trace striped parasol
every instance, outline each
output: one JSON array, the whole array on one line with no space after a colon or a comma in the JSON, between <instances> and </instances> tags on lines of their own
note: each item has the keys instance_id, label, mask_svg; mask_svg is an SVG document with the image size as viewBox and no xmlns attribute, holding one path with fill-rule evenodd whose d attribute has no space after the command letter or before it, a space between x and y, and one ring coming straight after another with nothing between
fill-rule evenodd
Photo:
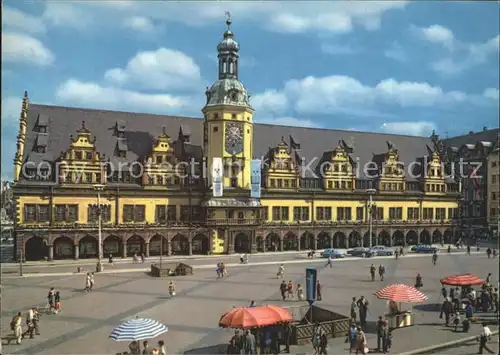
<instances>
[{"instance_id":1,"label":"striped parasol","mask_svg":"<svg viewBox=\"0 0 500 355\"><path fill-rule=\"evenodd\" d=\"M452 275L444 278L440 280L441 284L445 285L456 286L463 286L482 285L485 281L481 279L477 276L473 274L459 274L457 275Z\"/></svg>"},{"instance_id":2,"label":"striped parasol","mask_svg":"<svg viewBox=\"0 0 500 355\"><path fill-rule=\"evenodd\" d=\"M418 303L423 302L427 300L427 296L423 293L418 290L414 287L403 284L395 284L393 285L387 286L378 291L374 295L378 298L396 302L409 303Z\"/></svg>"},{"instance_id":3,"label":"striped parasol","mask_svg":"<svg viewBox=\"0 0 500 355\"><path fill-rule=\"evenodd\" d=\"M136 318L123 323L119 326L113 330L109 337L113 340L118 341L135 341L149 339L154 338L168 331L168 327L157 321L147 318Z\"/></svg>"}]
</instances>

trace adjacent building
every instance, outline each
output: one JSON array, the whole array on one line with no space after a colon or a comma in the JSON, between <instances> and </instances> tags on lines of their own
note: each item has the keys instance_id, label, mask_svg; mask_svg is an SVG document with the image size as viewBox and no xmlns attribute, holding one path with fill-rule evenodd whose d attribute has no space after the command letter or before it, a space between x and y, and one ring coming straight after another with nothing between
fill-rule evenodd
<instances>
[{"instance_id":1,"label":"adjacent building","mask_svg":"<svg viewBox=\"0 0 500 355\"><path fill-rule=\"evenodd\" d=\"M500 224L500 158L499 160L500 152L500 135L498 135L497 140L494 147L488 156L487 162L488 168L488 193L489 191L488 208L487 212L488 214L488 222L491 236L498 239L500 230L499 226Z\"/></svg>"},{"instance_id":2,"label":"adjacent building","mask_svg":"<svg viewBox=\"0 0 500 355\"><path fill-rule=\"evenodd\" d=\"M207 91L201 118L178 117L30 104L26 92L20 115L18 140L14 166L14 196L16 212L16 254L28 260L42 259L96 257L100 232L105 257L111 255L125 257L138 253L149 255L197 254L296 250L381 244L389 246L452 241L457 227L459 184L446 176L438 140L420 137L334 130L290 127L254 123L250 96L240 79L239 46L229 25L218 45L218 78Z\"/></svg>"}]
</instances>

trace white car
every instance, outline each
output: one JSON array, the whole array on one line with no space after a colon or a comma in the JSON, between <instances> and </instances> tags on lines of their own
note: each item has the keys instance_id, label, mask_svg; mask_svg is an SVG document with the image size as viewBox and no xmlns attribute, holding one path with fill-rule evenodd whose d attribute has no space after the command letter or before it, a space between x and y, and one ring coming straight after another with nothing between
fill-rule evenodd
<instances>
[{"instance_id":1,"label":"white car","mask_svg":"<svg viewBox=\"0 0 500 355\"><path fill-rule=\"evenodd\" d=\"M394 255L394 251L391 249L385 246L373 246L371 249L372 252L377 256L390 256Z\"/></svg>"}]
</instances>

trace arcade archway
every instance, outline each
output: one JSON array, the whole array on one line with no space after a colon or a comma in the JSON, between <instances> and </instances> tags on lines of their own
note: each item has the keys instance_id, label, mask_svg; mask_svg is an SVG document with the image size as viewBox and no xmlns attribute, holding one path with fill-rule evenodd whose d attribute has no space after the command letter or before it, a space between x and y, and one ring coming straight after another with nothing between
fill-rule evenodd
<instances>
[{"instance_id":1,"label":"arcade archway","mask_svg":"<svg viewBox=\"0 0 500 355\"><path fill-rule=\"evenodd\" d=\"M304 232L300 238L300 246L301 250L310 250L315 249L314 236L312 233L308 232Z\"/></svg>"},{"instance_id":2,"label":"arcade archway","mask_svg":"<svg viewBox=\"0 0 500 355\"><path fill-rule=\"evenodd\" d=\"M418 243L418 235L416 231L411 230L409 231L408 231L406 235L406 239L407 245L417 245Z\"/></svg>"},{"instance_id":3,"label":"arcade archway","mask_svg":"<svg viewBox=\"0 0 500 355\"><path fill-rule=\"evenodd\" d=\"M48 251L47 246L43 238L38 236L34 236L26 241L25 246L24 259L27 261L35 261L44 260L48 255Z\"/></svg>"},{"instance_id":4,"label":"arcade archway","mask_svg":"<svg viewBox=\"0 0 500 355\"><path fill-rule=\"evenodd\" d=\"M171 243L172 251L172 255L189 255L189 241L187 237L181 234L177 234L177 235L173 237Z\"/></svg>"},{"instance_id":5,"label":"arcade archway","mask_svg":"<svg viewBox=\"0 0 500 355\"><path fill-rule=\"evenodd\" d=\"M346 248L346 237L344 233L340 232L336 232L333 236L333 248Z\"/></svg>"},{"instance_id":6,"label":"arcade archway","mask_svg":"<svg viewBox=\"0 0 500 355\"><path fill-rule=\"evenodd\" d=\"M104 257L109 257L110 254L114 257L120 257L123 244L120 238L116 236L112 235L106 237L103 242L103 251Z\"/></svg>"},{"instance_id":7,"label":"arcade archway","mask_svg":"<svg viewBox=\"0 0 500 355\"><path fill-rule=\"evenodd\" d=\"M349 247L351 248L360 247L362 246L362 242L360 234L356 231L352 231L349 235L348 240L349 238Z\"/></svg>"},{"instance_id":8,"label":"arcade archway","mask_svg":"<svg viewBox=\"0 0 500 355\"><path fill-rule=\"evenodd\" d=\"M54 259L58 260L67 259L72 259L74 255L74 244L73 240L66 236L60 236L54 240L53 245L54 251L53 256L54 254Z\"/></svg>"},{"instance_id":9,"label":"arcade archway","mask_svg":"<svg viewBox=\"0 0 500 355\"><path fill-rule=\"evenodd\" d=\"M275 233L271 233L267 235L265 242L265 250L271 252L275 252L280 251L280 240L279 236Z\"/></svg>"},{"instance_id":10,"label":"arcade archway","mask_svg":"<svg viewBox=\"0 0 500 355\"><path fill-rule=\"evenodd\" d=\"M200 234L195 235L192 240L192 253L195 254L200 254L205 255L209 254L210 249L209 240L208 236L204 234L200 233Z\"/></svg>"},{"instance_id":11,"label":"arcade archway","mask_svg":"<svg viewBox=\"0 0 500 355\"><path fill-rule=\"evenodd\" d=\"M320 249L327 249L331 247L330 239L330 235L326 232L320 232L317 238L317 248Z\"/></svg>"},{"instance_id":12,"label":"arcade archway","mask_svg":"<svg viewBox=\"0 0 500 355\"><path fill-rule=\"evenodd\" d=\"M80 240L78 244L79 250L79 258L96 258L98 254L98 241L93 237L89 235L87 235L80 239Z\"/></svg>"},{"instance_id":13,"label":"arcade archway","mask_svg":"<svg viewBox=\"0 0 500 355\"><path fill-rule=\"evenodd\" d=\"M393 234L393 238L392 236L393 242L393 246L405 246L405 237L402 231L398 230L396 230Z\"/></svg>"},{"instance_id":14,"label":"arcade archway","mask_svg":"<svg viewBox=\"0 0 500 355\"><path fill-rule=\"evenodd\" d=\"M241 232L237 234L236 234L234 242L234 249L236 253L250 253L251 251L251 240L249 236L245 233Z\"/></svg>"},{"instance_id":15,"label":"arcade archway","mask_svg":"<svg viewBox=\"0 0 500 355\"><path fill-rule=\"evenodd\" d=\"M132 235L127 241L127 256L132 256L136 254L139 256L143 253L145 253L145 244L144 240L141 236L137 235Z\"/></svg>"},{"instance_id":16,"label":"arcade archway","mask_svg":"<svg viewBox=\"0 0 500 355\"><path fill-rule=\"evenodd\" d=\"M363 237L363 247L369 247L370 245L370 236L369 232L366 232ZM377 238L375 233L372 230L372 236L371 234L372 242L372 246L374 246L378 244Z\"/></svg>"},{"instance_id":17,"label":"arcade archway","mask_svg":"<svg viewBox=\"0 0 500 355\"><path fill-rule=\"evenodd\" d=\"M428 245L432 244L431 236L428 231L424 229L420 234L420 243L423 244Z\"/></svg>"},{"instance_id":18,"label":"arcade archway","mask_svg":"<svg viewBox=\"0 0 500 355\"><path fill-rule=\"evenodd\" d=\"M168 255L168 239L160 234L156 234L150 239L149 248L149 255L151 256Z\"/></svg>"},{"instance_id":19,"label":"arcade archway","mask_svg":"<svg viewBox=\"0 0 500 355\"><path fill-rule=\"evenodd\" d=\"M443 237L440 231L436 229L433 233L432 236L432 243L435 244L442 244L443 242Z\"/></svg>"},{"instance_id":20,"label":"arcade archway","mask_svg":"<svg viewBox=\"0 0 500 355\"><path fill-rule=\"evenodd\" d=\"M298 244L297 237L294 233L290 232L289 232L284 236L283 241L283 251L297 250L298 248Z\"/></svg>"},{"instance_id":21,"label":"arcade archway","mask_svg":"<svg viewBox=\"0 0 500 355\"><path fill-rule=\"evenodd\" d=\"M446 229L444 233L443 234L443 239L445 244L452 244L454 242L453 233L451 229Z\"/></svg>"},{"instance_id":22,"label":"arcade archway","mask_svg":"<svg viewBox=\"0 0 500 355\"><path fill-rule=\"evenodd\" d=\"M391 245L391 238L389 234L386 230L382 230L379 234L378 236L378 240L377 245L382 245L388 247ZM373 245L375 245L374 243Z\"/></svg>"}]
</instances>

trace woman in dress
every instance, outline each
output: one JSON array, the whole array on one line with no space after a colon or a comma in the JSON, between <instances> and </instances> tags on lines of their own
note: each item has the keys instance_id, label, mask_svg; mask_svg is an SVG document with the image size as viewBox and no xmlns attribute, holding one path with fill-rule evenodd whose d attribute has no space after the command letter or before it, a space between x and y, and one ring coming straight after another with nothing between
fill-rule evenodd
<instances>
[{"instance_id":1,"label":"woman in dress","mask_svg":"<svg viewBox=\"0 0 500 355\"><path fill-rule=\"evenodd\" d=\"M362 328L358 326L356 336L356 350L355 354L362 353L360 354L365 354L365 349L368 349L368 347L365 333L363 332Z\"/></svg>"}]
</instances>

